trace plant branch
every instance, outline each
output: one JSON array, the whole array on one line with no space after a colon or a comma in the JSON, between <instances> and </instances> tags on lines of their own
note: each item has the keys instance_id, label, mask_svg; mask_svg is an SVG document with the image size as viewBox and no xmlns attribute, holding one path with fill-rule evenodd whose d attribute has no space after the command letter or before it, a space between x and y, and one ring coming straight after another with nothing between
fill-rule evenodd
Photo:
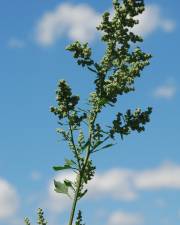
<instances>
[{"instance_id":1,"label":"plant branch","mask_svg":"<svg viewBox=\"0 0 180 225\"><path fill-rule=\"evenodd\" d=\"M75 153L75 155L77 159L79 170L81 170L81 167L78 154L74 140L74 137L72 127L70 123L70 119L69 110L67 114L68 119L69 129L70 129L71 141L72 142Z\"/></svg>"}]
</instances>

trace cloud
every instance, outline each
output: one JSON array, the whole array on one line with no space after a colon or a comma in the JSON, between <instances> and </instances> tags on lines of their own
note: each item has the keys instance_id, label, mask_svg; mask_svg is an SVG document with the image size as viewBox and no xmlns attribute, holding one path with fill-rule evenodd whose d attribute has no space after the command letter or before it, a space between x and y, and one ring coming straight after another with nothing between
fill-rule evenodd
<instances>
[{"instance_id":1,"label":"cloud","mask_svg":"<svg viewBox=\"0 0 180 225\"><path fill-rule=\"evenodd\" d=\"M69 3L62 3L56 7L55 10L47 12L44 14L37 24L36 33L36 40L40 45L47 46L51 45L63 36L67 36L71 40L90 41L94 39L96 35L96 28L101 18L99 14L93 9L89 6L85 4L74 5Z\"/></svg>"},{"instance_id":2,"label":"cloud","mask_svg":"<svg viewBox=\"0 0 180 225\"><path fill-rule=\"evenodd\" d=\"M18 196L14 187L5 180L1 178L0 179L0 220L8 218L14 215L17 211L19 205L19 201Z\"/></svg>"},{"instance_id":3,"label":"cloud","mask_svg":"<svg viewBox=\"0 0 180 225\"><path fill-rule=\"evenodd\" d=\"M172 163L164 163L158 167L147 170L137 171L119 168L120 169L112 169L103 173L96 174L94 180L90 181L88 186L89 190L88 195L90 198L95 197L95 198L108 196L117 200L127 200L125 201L135 200L137 197L139 192L142 191L169 189L176 189L180 190L180 165L176 165Z\"/></svg>"},{"instance_id":4,"label":"cloud","mask_svg":"<svg viewBox=\"0 0 180 225\"><path fill-rule=\"evenodd\" d=\"M180 166L169 162L161 165L155 168L148 169L144 170L135 170L119 168L115 168L101 173L96 173L95 177L89 183L87 187L88 188L88 192L84 199L110 198L119 201L132 201L137 199L141 191L147 191L170 190L180 190ZM55 213L60 213L68 209L71 204L71 200L63 194L59 194L54 192L54 186L53 182L50 182L48 192L48 196L46 200L46 207ZM55 179L62 182L66 179L73 181L75 180L75 175L70 172L62 172L61 174L56 176Z\"/></svg>"},{"instance_id":5,"label":"cloud","mask_svg":"<svg viewBox=\"0 0 180 225\"><path fill-rule=\"evenodd\" d=\"M25 47L25 42L22 40L15 38L11 38L8 42L8 47L11 48L21 48Z\"/></svg>"},{"instance_id":6,"label":"cloud","mask_svg":"<svg viewBox=\"0 0 180 225\"><path fill-rule=\"evenodd\" d=\"M97 173L94 178L94 179L89 182L88 189L89 187L88 197L90 198L94 197L95 198L108 196L113 198L116 199L130 201L128 200L133 200L137 197L136 193L131 187L131 183L133 179L132 179L134 175L132 171L128 170L120 169L112 169L108 171L103 173Z\"/></svg>"},{"instance_id":7,"label":"cloud","mask_svg":"<svg viewBox=\"0 0 180 225\"><path fill-rule=\"evenodd\" d=\"M109 218L108 221L108 225L140 225L142 223L143 219L143 218L140 214L130 213L119 211L112 213Z\"/></svg>"},{"instance_id":8,"label":"cloud","mask_svg":"<svg viewBox=\"0 0 180 225\"><path fill-rule=\"evenodd\" d=\"M101 14L86 4L81 4L75 5L68 3L60 3L54 10L46 12L39 20L37 23L35 34L35 39L37 43L43 46L50 46L57 42L59 38L66 37L70 39L70 40L91 41L97 36L96 26L100 23L101 19ZM134 32L143 36L147 36L158 29L162 29L166 32L170 32L174 30L175 26L175 22L171 19L163 18L160 7L157 5L147 5L145 12L136 18L140 20L140 24L136 25L133 29ZM113 10L110 11L113 13Z\"/></svg>"},{"instance_id":9,"label":"cloud","mask_svg":"<svg viewBox=\"0 0 180 225\"><path fill-rule=\"evenodd\" d=\"M169 19L163 18L160 7L157 5L147 5L145 10L141 15L137 16L138 21L139 19L139 24L135 26L132 30L137 34L141 35L144 37L148 36L149 35L155 31L159 29L161 29L166 32L171 32L173 31L175 27L175 23L173 20Z\"/></svg>"},{"instance_id":10,"label":"cloud","mask_svg":"<svg viewBox=\"0 0 180 225\"><path fill-rule=\"evenodd\" d=\"M153 92L154 97L158 98L167 99L172 99L175 95L177 91L177 88L175 84L173 83L168 83L166 84L165 84L156 88L154 91L154 94Z\"/></svg>"},{"instance_id":11,"label":"cloud","mask_svg":"<svg viewBox=\"0 0 180 225\"><path fill-rule=\"evenodd\" d=\"M160 167L154 169L148 170L143 171L136 175L134 181L135 181L135 185L138 190L150 190L169 189L176 189L180 190L180 166L172 163L165 163L165 164L160 166Z\"/></svg>"}]
</instances>

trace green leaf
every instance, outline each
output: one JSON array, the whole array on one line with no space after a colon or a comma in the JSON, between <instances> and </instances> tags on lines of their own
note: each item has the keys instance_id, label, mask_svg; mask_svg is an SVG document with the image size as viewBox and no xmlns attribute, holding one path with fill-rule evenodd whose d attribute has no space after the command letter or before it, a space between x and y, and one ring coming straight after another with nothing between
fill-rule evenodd
<instances>
[{"instance_id":1,"label":"green leaf","mask_svg":"<svg viewBox=\"0 0 180 225\"><path fill-rule=\"evenodd\" d=\"M93 72L97 74L97 71L88 66L88 69Z\"/></svg>"},{"instance_id":2,"label":"green leaf","mask_svg":"<svg viewBox=\"0 0 180 225\"><path fill-rule=\"evenodd\" d=\"M87 192L88 190L87 189L81 193L80 192L78 196L79 198L79 199L83 197Z\"/></svg>"},{"instance_id":3,"label":"green leaf","mask_svg":"<svg viewBox=\"0 0 180 225\"><path fill-rule=\"evenodd\" d=\"M84 145L83 145L81 150L87 149L86 148L90 143L89 139Z\"/></svg>"},{"instance_id":4,"label":"green leaf","mask_svg":"<svg viewBox=\"0 0 180 225\"><path fill-rule=\"evenodd\" d=\"M69 195L68 194L68 187L65 183L59 182L55 180L54 179L55 190L57 193L61 193Z\"/></svg>"},{"instance_id":5,"label":"green leaf","mask_svg":"<svg viewBox=\"0 0 180 225\"><path fill-rule=\"evenodd\" d=\"M65 179L67 180L64 180L65 185L68 187L70 187L74 189L72 183L72 181Z\"/></svg>"},{"instance_id":6,"label":"green leaf","mask_svg":"<svg viewBox=\"0 0 180 225\"><path fill-rule=\"evenodd\" d=\"M67 169L71 169L72 167L71 166L76 163L72 160L65 159L65 163L64 166L55 166L52 168L56 171L59 171Z\"/></svg>"},{"instance_id":7,"label":"green leaf","mask_svg":"<svg viewBox=\"0 0 180 225\"><path fill-rule=\"evenodd\" d=\"M99 141L97 142L96 143L93 147L95 149L105 141Z\"/></svg>"},{"instance_id":8,"label":"green leaf","mask_svg":"<svg viewBox=\"0 0 180 225\"><path fill-rule=\"evenodd\" d=\"M100 149L105 149L113 146L114 145L116 144L108 144L104 146Z\"/></svg>"},{"instance_id":9,"label":"green leaf","mask_svg":"<svg viewBox=\"0 0 180 225\"><path fill-rule=\"evenodd\" d=\"M65 159L65 165L70 166L71 166L76 163L72 160Z\"/></svg>"},{"instance_id":10,"label":"green leaf","mask_svg":"<svg viewBox=\"0 0 180 225\"><path fill-rule=\"evenodd\" d=\"M67 169L70 169L72 167L68 165L63 165L65 166L55 166L52 168L56 171L59 171Z\"/></svg>"}]
</instances>

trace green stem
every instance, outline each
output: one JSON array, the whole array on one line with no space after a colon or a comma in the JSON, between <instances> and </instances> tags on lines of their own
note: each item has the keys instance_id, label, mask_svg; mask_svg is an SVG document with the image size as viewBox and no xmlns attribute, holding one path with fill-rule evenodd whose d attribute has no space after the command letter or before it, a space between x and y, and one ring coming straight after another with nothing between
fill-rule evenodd
<instances>
[{"instance_id":1,"label":"green stem","mask_svg":"<svg viewBox=\"0 0 180 225\"><path fill-rule=\"evenodd\" d=\"M68 225L72 225L74 217L76 207L78 199L78 196L81 185L81 181L82 177L81 174L78 174L77 184L77 188L75 194L72 206L70 217Z\"/></svg>"},{"instance_id":2,"label":"green stem","mask_svg":"<svg viewBox=\"0 0 180 225\"><path fill-rule=\"evenodd\" d=\"M80 171L78 175L77 184L77 186L73 202L71 212L69 221L68 225L72 225L74 217L75 212L78 199L79 192L81 187L81 183L85 169L87 165L89 157L90 157L90 153L91 143L92 135L90 131L89 138L89 145L87 149L87 153L85 159L84 164ZM97 116L97 113L96 113L93 120L93 125L95 121Z\"/></svg>"},{"instance_id":3,"label":"green stem","mask_svg":"<svg viewBox=\"0 0 180 225\"><path fill-rule=\"evenodd\" d=\"M69 127L71 135L71 142L72 142L76 157L79 169L80 171L81 169L81 167L78 154L74 140L74 137L72 127L70 123L70 116L68 111L67 115L68 117Z\"/></svg>"},{"instance_id":4,"label":"green stem","mask_svg":"<svg viewBox=\"0 0 180 225\"><path fill-rule=\"evenodd\" d=\"M83 166L81 171L78 175L77 184L77 186L73 202L71 211L69 223L68 225L72 225L74 217L76 206L77 205L79 190L80 192L81 183L85 169L90 155L90 144L89 144L86 157L85 159L84 166ZM90 136L90 141L91 139L91 134Z\"/></svg>"}]
</instances>

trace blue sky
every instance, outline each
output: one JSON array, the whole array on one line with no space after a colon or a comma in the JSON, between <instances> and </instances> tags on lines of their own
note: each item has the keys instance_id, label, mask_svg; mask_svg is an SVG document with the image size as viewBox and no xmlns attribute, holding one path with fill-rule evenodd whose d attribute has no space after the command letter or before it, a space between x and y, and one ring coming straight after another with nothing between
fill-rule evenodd
<instances>
[{"instance_id":1,"label":"blue sky","mask_svg":"<svg viewBox=\"0 0 180 225\"><path fill-rule=\"evenodd\" d=\"M99 36L94 28L99 21L101 13L107 10L111 10L111 0L101 1L89 0L85 1L73 0L66 1L48 0L38 0L24 1L20 0L8 1L0 0L1 5L0 10L1 19L0 24L1 33L0 38L0 74L1 78L0 89L1 114L0 121L0 149L1 153L0 162L0 225L22 225L25 215L35 219L35 212L38 207L43 207L51 225L66 225L70 203L64 196L58 196L53 192L52 181L55 176L61 179L72 174L55 174L51 168L54 165L63 163L64 157L68 157L69 153L65 144L61 142L55 131L57 127L57 120L49 111L50 106L55 104L55 92L58 79L66 79L70 84L74 92L86 98L93 87L92 82L92 74L76 65L70 54L65 51L65 46L74 40L89 41L90 45L94 51L94 58L99 59L103 53L103 46L99 40ZM146 0L146 13L140 17L141 25L134 30L144 36L144 42L142 48L153 55L150 66L143 73L136 83L136 92L130 94L121 98L116 108L112 112L122 109L152 106L154 110L152 116L151 123L147 125L145 133L139 135L135 133L126 138L123 142L119 140L113 148L96 154L94 160L97 166L97 174L94 181L89 186L89 195L79 205L83 210L86 224L103 225L177 225L180 221L180 153L180 134L179 130L180 120L179 92L180 88L179 47L180 34L179 25L180 18L179 14L180 2L176 0L172 2L167 0ZM109 111L103 114L103 121L111 119L111 112Z\"/></svg>"}]
</instances>

